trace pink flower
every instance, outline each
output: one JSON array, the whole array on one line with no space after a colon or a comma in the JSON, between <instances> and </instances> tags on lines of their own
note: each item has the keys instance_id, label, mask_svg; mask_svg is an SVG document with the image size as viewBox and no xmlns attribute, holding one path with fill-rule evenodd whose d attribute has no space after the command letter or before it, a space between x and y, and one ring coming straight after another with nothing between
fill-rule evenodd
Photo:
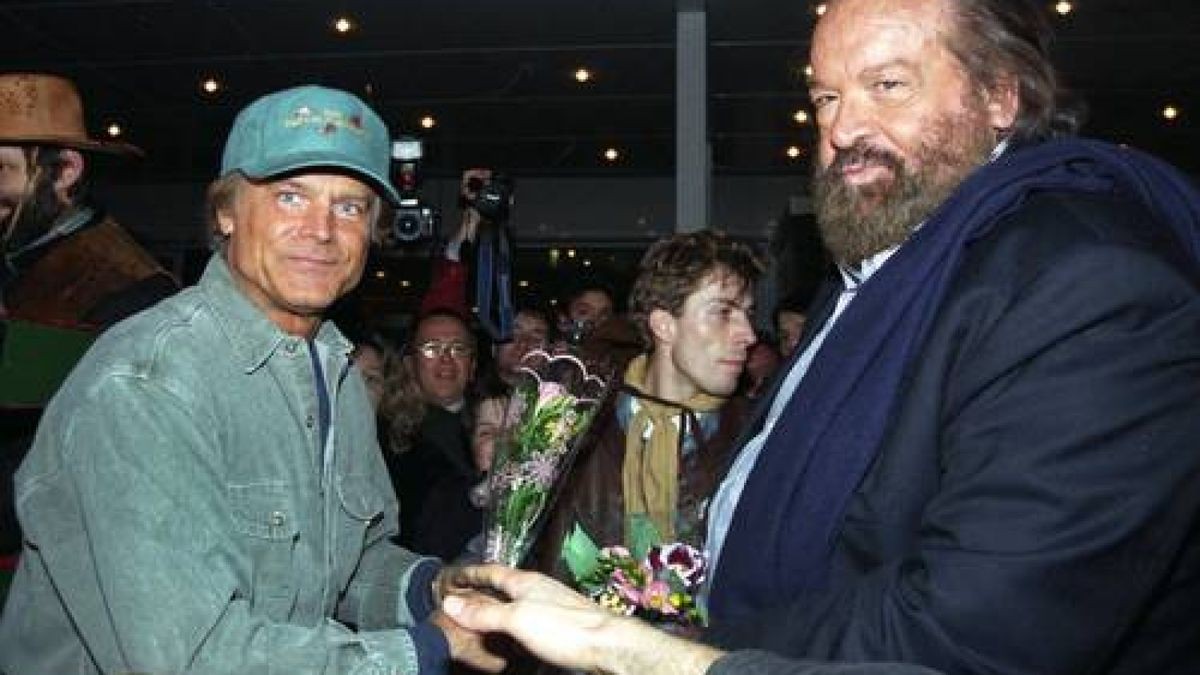
<instances>
[{"instance_id":1,"label":"pink flower","mask_svg":"<svg viewBox=\"0 0 1200 675\"><path fill-rule=\"evenodd\" d=\"M702 552L691 546L683 543L672 543L653 547L647 557L656 578L665 570L675 573L688 587L695 587L703 581L706 567L704 556Z\"/></svg>"},{"instance_id":2,"label":"pink flower","mask_svg":"<svg viewBox=\"0 0 1200 675\"><path fill-rule=\"evenodd\" d=\"M627 576L624 571L620 569L615 569L611 576L610 586L619 596L628 602L636 606L642 604L643 598L643 594L639 587L638 583Z\"/></svg>"},{"instance_id":3,"label":"pink flower","mask_svg":"<svg viewBox=\"0 0 1200 675\"><path fill-rule=\"evenodd\" d=\"M649 583L643 591L641 605L646 608L656 611L665 615L671 615L678 614L678 610L670 601L671 590L667 582L660 580L654 580Z\"/></svg>"}]
</instances>

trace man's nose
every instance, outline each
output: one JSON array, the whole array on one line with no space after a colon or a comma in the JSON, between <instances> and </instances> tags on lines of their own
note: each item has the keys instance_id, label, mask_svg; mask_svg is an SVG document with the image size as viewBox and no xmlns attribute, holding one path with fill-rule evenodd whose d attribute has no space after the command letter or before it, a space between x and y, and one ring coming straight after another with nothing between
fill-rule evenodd
<instances>
[{"instance_id":1,"label":"man's nose","mask_svg":"<svg viewBox=\"0 0 1200 675\"><path fill-rule=\"evenodd\" d=\"M331 240L335 226L335 217L331 208L320 208L315 205L305 217L304 224L305 232L317 240L323 242Z\"/></svg>"},{"instance_id":2,"label":"man's nose","mask_svg":"<svg viewBox=\"0 0 1200 675\"><path fill-rule=\"evenodd\" d=\"M852 147L860 140L869 136L872 131L872 117L866 105L859 101L853 96L844 96L838 100L833 116L825 132L828 142L836 149L844 149Z\"/></svg>"}]
</instances>

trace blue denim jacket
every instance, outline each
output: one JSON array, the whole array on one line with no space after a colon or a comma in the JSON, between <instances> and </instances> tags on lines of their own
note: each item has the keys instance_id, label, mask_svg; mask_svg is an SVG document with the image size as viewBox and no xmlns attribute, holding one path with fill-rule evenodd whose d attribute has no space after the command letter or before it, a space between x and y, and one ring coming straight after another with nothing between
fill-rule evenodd
<instances>
[{"instance_id":1,"label":"blue denim jacket","mask_svg":"<svg viewBox=\"0 0 1200 675\"><path fill-rule=\"evenodd\" d=\"M419 673L432 643L435 661L445 659L445 640L424 618L430 610L429 585L436 564L389 543L398 526L398 506L376 441L375 422L361 377L349 367L350 345L329 322L319 329L332 410L330 457L322 463L312 365L306 341L284 334L236 288L224 261L218 254L210 262L199 284L108 330L89 351L49 405L31 451L16 476L15 494L26 543L0 625L0 670L11 673L174 672L267 673Z\"/></svg>"}]
</instances>

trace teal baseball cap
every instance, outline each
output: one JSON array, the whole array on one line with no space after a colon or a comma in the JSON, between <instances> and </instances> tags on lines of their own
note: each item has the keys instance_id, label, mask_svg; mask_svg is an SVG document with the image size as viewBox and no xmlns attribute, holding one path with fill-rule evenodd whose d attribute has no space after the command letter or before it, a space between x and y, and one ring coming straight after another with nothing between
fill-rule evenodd
<instances>
[{"instance_id":1,"label":"teal baseball cap","mask_svg":"<svg viewBox=\"0 0 1200 675\"><path fill-rule=\"evenodd\" d=\"M310 85L279 91L259 98L239 113L228 136L222 158L221 177L237 170L252 180L266 180L284 174L307 169L332 168L348 171L371 185L384 199L396 206L401 198L389 179L391 143L387 127L379 116L358 97L340 90Z\"/></svg>"}]
</instances>

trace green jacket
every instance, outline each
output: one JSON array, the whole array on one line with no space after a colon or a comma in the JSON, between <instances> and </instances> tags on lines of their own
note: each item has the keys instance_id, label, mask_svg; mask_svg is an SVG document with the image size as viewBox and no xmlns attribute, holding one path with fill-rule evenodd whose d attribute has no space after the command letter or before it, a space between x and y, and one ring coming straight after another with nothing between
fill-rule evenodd
<instances>
[{"instance_id":1,"label":"green jacket","mask_svg":"<svg viewBox=\"0 0 1200 675\"><path fill-rule=\"evenodd\" d=\"M330 322L319 329L332 412L332 445L323 462L319 445L318 403L307 344L280 331L238 291L221 256L214 256L199 284L110 329L85 356L47 408L34 445L15 478L16 503L26 541L0 625L0 670L10 673L174 672L265 673L418 673L420 663L444 662L446 647L440 632L424 619L431 608L430 583L437 565L388 542L397 529L398 507L377 443L374 418L361 377L348 365L351 346Z\"/></svg>"}]
</instances>

